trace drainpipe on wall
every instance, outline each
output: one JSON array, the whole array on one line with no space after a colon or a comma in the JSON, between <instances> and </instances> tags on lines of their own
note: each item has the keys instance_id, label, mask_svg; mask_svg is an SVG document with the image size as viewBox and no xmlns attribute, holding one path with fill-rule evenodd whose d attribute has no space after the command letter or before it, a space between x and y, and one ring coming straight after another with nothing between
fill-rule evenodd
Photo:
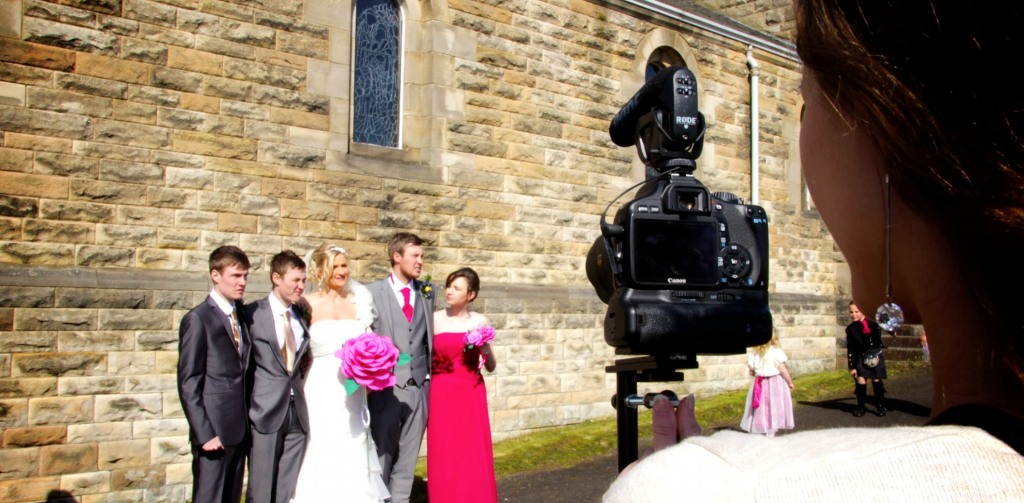
<instances>
[{"instance_id":1,"label":"drainpipe on wall","mask_svg":"<svg viewBox=\"0 0 1024 503\"><path fill-rule=\"evenodd\" d=\"M750 148L751 154L751 204L755 205L759 204L759 110L758 100L759 92L758 86L759 80L759 65L753 56L753 46L748 46L746 54L747 62L750 74L750 117L751 127L750 132L751 144Z\"/></svg>"}]
</instances>

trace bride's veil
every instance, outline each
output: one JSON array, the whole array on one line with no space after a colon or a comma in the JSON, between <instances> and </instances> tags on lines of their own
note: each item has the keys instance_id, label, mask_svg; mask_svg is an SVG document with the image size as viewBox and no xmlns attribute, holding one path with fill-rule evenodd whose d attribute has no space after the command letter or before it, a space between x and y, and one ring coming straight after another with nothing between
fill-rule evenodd
<instances>
[{"instance_id":1,"label":"bride's veil","mask_svg":"<svg viewBox=\"0 0 1024 503\"><path fill-rule=\"evenodd\" d=\"M361 321L369 328L375 320L377 315L373 301L372 294L369 289L350 275L343 290L353 295L353 302L356 307L356 318ZM304 257L304 262L306 263L307 271L315 271L319 266L312 261L312 255L315 250L310 250ZM314 293L319 290L319 281L307 281L306 293ZM348 257L347 252L342 248L334 246L330 249Z\"/></svg>"}]
</instances>

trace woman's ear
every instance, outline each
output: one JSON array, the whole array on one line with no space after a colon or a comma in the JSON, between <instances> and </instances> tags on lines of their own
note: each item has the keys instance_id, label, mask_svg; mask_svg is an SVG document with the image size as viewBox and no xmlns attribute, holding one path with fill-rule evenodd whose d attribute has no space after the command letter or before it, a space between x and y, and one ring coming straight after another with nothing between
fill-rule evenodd
<instances>
[{"instance_id":1,"label":"woman's ear","mask_svg":"<svg viewBox=\"0 0 1024 503\"><path fill-rule=\"evenodd\" d=\"M477 292L473 292L472 291L468 292L468 303L472 303L475 299L477 296Z\"/></svg>"}]
</instances>

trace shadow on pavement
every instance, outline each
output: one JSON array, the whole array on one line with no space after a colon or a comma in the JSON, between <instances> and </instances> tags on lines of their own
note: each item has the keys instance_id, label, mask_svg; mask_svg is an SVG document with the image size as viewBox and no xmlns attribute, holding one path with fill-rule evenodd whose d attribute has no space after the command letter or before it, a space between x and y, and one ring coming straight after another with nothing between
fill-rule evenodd
<instances>
[{"instance_id":1,"label":"shadow on pavement","mask_svg":"<svg viewBox=\"0 0 1024 503\"><path fill-rule=\"evenodd\" d=\"M891 412L900 412L919 417L929 417L932 409L909 401L897 399L886 399L886 409ZM796 402L800 405L816 407L831 410L835 410L846 413L852 413L856 405L852 398L842 398L816 402L804 401ZM875 413L874 408L875 404L875 400L868 400L868 407L869 413Z\"/></svg>"}]
</instances>

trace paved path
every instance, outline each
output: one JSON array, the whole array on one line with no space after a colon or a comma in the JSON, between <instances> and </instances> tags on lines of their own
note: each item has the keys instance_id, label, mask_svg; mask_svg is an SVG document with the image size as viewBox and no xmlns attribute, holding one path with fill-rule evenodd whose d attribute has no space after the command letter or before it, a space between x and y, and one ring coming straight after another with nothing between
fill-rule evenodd
<instances>
[{"instance_id":1,"label":"paved path","mask_svg":"<svg viewBox=\"0 0 1024 503\"><path fill-rule=\"evenodd\" d=\"M794 416L796 428L793 432L838 427L875 427L899 425L915 426L924 424L930 415L931 399L931 374L917 375L886 380L890 412L884 417L878 417L873 413L874 407L870 405L868 414L860 418L851 416L855 403L851 387L850 394L815 402L799 402L795 405ZM572 468L518 474L497 480L499 503L575 503L600 502L601 496L617 475L615 455L591 458ZM723 429L738 429L738 424L729 424L704 433L708 434ZM641 442L641 452L646 448Z\"/></svg>"}]
</instances>

